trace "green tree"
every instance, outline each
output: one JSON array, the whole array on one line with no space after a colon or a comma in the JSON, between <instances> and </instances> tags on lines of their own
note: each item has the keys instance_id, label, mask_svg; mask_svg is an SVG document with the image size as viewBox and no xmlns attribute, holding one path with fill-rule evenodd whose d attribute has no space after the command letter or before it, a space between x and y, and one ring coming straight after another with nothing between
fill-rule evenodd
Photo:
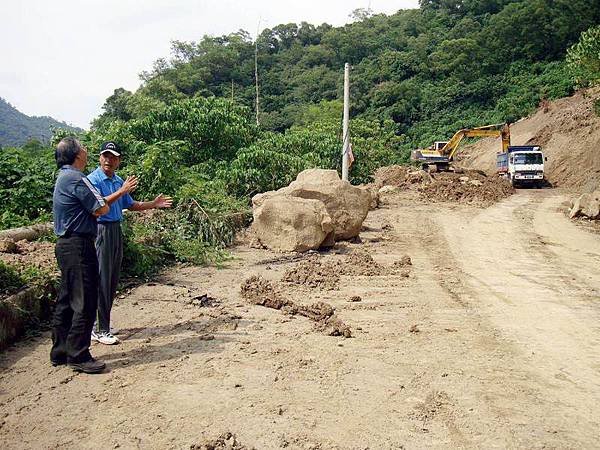
<instances>
[{"instance_id":1,"label":"green tree","mask_svg":"<svg viewBox=\"0 0 600 450\"><path fill-rule=\"evenodd\" d=\"M579 86L597 85L600 81L600 26L595 26L582 33L578 42L568 49L567 56L567 63Z\"/></svg>"}]
</instances>

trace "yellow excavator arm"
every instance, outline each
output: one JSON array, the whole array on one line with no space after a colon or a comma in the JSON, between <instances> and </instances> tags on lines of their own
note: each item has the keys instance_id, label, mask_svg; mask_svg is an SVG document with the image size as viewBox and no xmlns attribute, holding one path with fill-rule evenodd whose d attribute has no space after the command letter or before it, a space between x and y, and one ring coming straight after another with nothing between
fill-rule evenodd
<instances>
[{"instance_id":1,"label":"yellow excavator arm","mask_svg":"<svg viewBox=\"0 0 600 450\"><path fill-rule=\"evenodd\" d=\"M506 152L510 143L510 129L508 123L503 123L467 129L462 129L456 132L444 147L439 150L440 156L447 157L451 162L458 149L460 142L466 137L502 137L502 148L504 152Z\"/></svg>"}]
</instances>

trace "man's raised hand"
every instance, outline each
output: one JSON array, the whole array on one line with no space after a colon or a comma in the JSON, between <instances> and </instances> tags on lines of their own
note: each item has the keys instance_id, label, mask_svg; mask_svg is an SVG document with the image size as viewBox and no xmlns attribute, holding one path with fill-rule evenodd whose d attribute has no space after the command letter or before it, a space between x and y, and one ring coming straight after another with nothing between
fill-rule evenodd
<instances>
[{"instance_id":1,"label":"man's raised hand","mask_svg":"<svg viewBox=\"0 0 600 450\"><path fill-rule=\"evenodd\" d=\"M129 176L128 176L123 185L120 189L125 193L130 193L136 190L138 186L139 181L137 177L138 176L133 175Z\"/></svg>"}]
</instances>

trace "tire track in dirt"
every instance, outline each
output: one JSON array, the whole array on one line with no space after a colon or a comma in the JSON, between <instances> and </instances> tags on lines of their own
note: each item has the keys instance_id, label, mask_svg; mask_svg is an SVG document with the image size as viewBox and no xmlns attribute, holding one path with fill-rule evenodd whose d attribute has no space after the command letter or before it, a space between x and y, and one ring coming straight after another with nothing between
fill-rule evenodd
<instances>
[{"instance_id":1,"label":"tire track in dirt","mask_svg":"<svg viewBox=\"0 0 600 450\"><path fill-rule=\"evenodd\" d=\"M455 254L460 256L460 262L474 293L473 302L502 334L514 344L521 358L530 358L531 386L538 390L537 399L544 403L549 402L555 406L546 412L547 422L559 425L573 436L573 441L587 447L598 438L600 389L600 375L597 364L600 354L597 345L600 334L598 328L598 306L590 302L599 280L595 259L579 253L576 266L581 271L573 271L573 250L567 250L570 244L567 235L583 233L564 220L555 209L559 201L552 192L524 191L474 217L446 217L442 219ZM538 233L540 217L544 220L546 233L552 234L553 245L547 245L548 237ZM549 231L558 226L562 228L559 233ZM598 411L590 416L589 411ZM589 239L584 234L581 239Z\"/></svg>"}]
</instances>

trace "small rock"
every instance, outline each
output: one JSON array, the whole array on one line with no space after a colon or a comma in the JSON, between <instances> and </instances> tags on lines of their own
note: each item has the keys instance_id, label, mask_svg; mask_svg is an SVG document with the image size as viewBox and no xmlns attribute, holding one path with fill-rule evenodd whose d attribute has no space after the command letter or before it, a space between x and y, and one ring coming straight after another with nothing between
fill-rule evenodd
<instances>
[{"instance_id":1,"label":"small rock","mask_svg":"<svg viewBox=\"0 0 600 450\"><path fill-rule=\"evenodd\" d=\"M361 302L362 300L362 298L361 297L356 295L357 296L353 296L347 301L352 302Z\"/></svg>"},{"instance_id":2,"label":"small rock","mask_svg":"<svg viewBox=\"0 0 600 450\"><path fill-rule=\"evenodd\" d=\"M215 338L215 336L210 334L205 334L207 335L203 335L199 336L199 339L202 340L207 341L214 340Z\"/></svg>"},{"instance_id":3,"label":"small rock","mask_svg":"<svg viewBox=\"0 0 600 450\"><path fill-rule=\"evenodd\" d=\"M420 332L420 331L417 324L415 324L410 327L409 332L413 333L417 333Z\"/></svg>"}]
</instances>

